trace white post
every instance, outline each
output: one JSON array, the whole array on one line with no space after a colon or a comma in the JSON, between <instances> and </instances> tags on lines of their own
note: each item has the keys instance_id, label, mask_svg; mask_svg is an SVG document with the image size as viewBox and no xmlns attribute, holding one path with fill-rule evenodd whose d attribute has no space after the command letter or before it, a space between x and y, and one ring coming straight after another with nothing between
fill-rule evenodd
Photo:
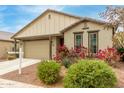
<instances>
[{"instance_id":1,"label":"white post","mask_svg":"<svg viewBox=\"0 0 124 93\"><path fill-rule=\"evenodd\" d=\"M23 59L23 55L22 48L20 48L19 51L19 72L17 73L21 74L21 66Z\"/></svg>"}]
</instances>

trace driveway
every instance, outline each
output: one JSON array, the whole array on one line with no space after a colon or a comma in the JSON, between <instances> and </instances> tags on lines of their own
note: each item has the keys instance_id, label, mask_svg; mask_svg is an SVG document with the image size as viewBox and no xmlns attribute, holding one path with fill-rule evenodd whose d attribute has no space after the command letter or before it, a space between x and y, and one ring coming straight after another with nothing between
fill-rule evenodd
<instances>
[{"instance_id":1,"label":"driveway","mask_svg":"<svg viewBox=\"0 0 124 93\"><path fill-rule=\"evenodd\" d=\"M6 61L0 62L0 75L6 74L7 73L18 69L19 67L19 59L14 59L16 60ZM37 59L23 59L22 66L22 68L28 66L35 64L41 61Z\"/></svg>"}]
</instances>

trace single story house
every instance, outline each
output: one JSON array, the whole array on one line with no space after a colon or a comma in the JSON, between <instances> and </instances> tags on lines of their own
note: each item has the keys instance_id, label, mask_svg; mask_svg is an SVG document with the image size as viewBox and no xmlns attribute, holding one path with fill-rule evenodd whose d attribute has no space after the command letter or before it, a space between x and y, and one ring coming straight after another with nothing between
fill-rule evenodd
<instances>
[{"instance_id":1,"label":"single story house","mask_svg":"<svg viewBox=\"0 0 124 93\"><path fill-rule=\"evenodd\" d=\"M48 9L38 17L12 36L13 39L21 41L20 42L20 47L22 47L24 52L24 57L27 58L45 59L49 59L51 58L56 54L57 46L65 44L63 45L65 45L69 48L75 47L82 46L89 48L93 53L95 53L100 49L104 49L108 47L112 47L113 46L112 42L112 38L114 31L114 30L113 26L107 26L106 22L90 18L85 17L81 17L65 13L49 9Z\"/></svg>"},{"instance_id":2,"label":"single story house","mask_svg":"<svg viewBox=\"0 0 124 93\"><path fill-rule=\"evenodd\" d=\"M0 59L5 59L7 56L7 52L13 51L14 45L14 40L10 39L14 34L9 32L0 31Z\"/></svg>"}]
</instances>

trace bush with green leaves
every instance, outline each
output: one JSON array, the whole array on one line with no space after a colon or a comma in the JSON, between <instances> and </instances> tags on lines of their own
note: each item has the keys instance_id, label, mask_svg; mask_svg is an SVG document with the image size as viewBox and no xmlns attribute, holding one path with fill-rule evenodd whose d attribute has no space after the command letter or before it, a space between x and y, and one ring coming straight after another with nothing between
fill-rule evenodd
<instances>
[{"instance_id":1,"label":"bush with green leaves","mask_svg":"<svg viewBox=\"0 0 124 93\"><path fill-rule=\"evenodd\" d=\"M67 74L64 79L64 87L69 88L107 88L114 87L116 84L117 80L115 74L112 70L112 69L106 62L99 60L80 60L78 63L71 65L69 69L68 70Z\"/></svg>"},{"instance_id":2,"label":"bush with green leaves","mask_svg":"<svg viewBox=\"0 0 124 93\"><path fill-rule=\"evenodd\" d=\"M38 67L37 74L40 80L47 84L51 84L56 82L59 77L60 65L60 64L53 60L46 60L48 61L43 61L40 63L39 63Z\"/></svg>"}]
</instances>

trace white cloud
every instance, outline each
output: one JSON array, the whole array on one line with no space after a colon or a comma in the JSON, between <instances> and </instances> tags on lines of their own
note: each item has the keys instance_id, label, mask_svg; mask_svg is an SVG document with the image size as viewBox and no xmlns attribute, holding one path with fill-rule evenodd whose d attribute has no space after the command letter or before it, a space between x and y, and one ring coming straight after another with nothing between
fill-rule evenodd
<instances>
[{"instance_id":1,"label":"white cloud","mask_svg":"<svg viewBox=\"0 0 124 93\"><path fill-rule=\"evenodd\" d=\"M6 31L10 32L11 27L4 25L0 25L0 31Z\"/></svg>"},{"instance_id":2,"label":"white cloud","mask_svg":"<svg viewBox=\"0 0 124 93\"><path fill-rule=\"evenodd\" d=\"M15 22L16 25L13 25L11 26L7 24L5 24L5 23L1 21L0 26L0 31L14 32L16 32L20 30L22 28L31 21L27 20L21 20L21 19Z\"/></svg>"},{"instance_id":3,"label":"white cloud","mask_svg":"<svg viewBox=\"0 0 124 93\"><path fill-rule=\"evenodd\" d=\"M17 25L13 26L5 25L0 25L0 31L15 32L19 30L24 26L22 25Z\"/></svg>"},{"instance_id":4,"label":"white cloud","mask_svg":"<svg viewBox=\"0 0 124 93\"><path fill-rule=\"evenodd\" d=\"M34 5L30 6L28 5L26 6L18 6L17 10L18 8L19 12L21 10L23 12L28 13L37 14L41 13L47 9L51 9L60 10L60 11L66 6L63 6L59 5L61 6L57 5L48 5L36 6L37 5L33 6Z\"/></svg>"},{"instance_id":5,"label":"white cloud","mask_svg":"<svg viewBox=\"0 0 124 93\"><path fill-rule=\"evenodd\" d=\"M20 19L16 20L14 23L15 24L7 24L5 19L6 17L4 16L6 15L0 12L0 31L6 31L11 32L15 32L22 28L23 26L29 22L29 20L28 20L22 19L24 20Z\"/></svg>"}]
</instances>

